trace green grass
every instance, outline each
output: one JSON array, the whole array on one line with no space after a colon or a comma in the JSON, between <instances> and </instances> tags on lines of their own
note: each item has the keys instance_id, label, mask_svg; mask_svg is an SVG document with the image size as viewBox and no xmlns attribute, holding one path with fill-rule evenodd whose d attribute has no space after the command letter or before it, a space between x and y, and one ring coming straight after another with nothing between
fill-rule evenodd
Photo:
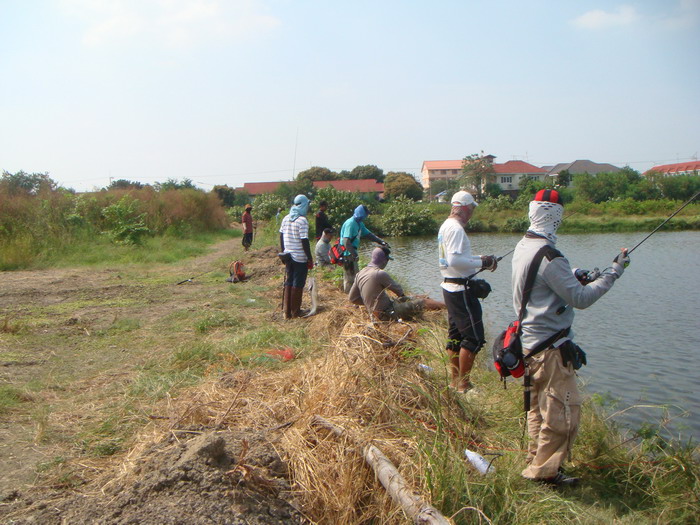
<instances>
[{"instance_id":1,"label":"green grass","mask_svg":"<svg viewBox=\"0 0 700 525\"><path fill-rule=\"evenodd\" d=\"M0 417L22 403L27 401L30 399L21 390L9 385L0 385Z\"/></svg>"},{"instance_id":2,"label":"green grass","mask_svg":"<svg viewBox=\"0 0 700 525\"><path fill-rule=\"evenodd\" d=\"M65 239L65 242L50 246L36 255L7 256L7 262L0 261L0 270L22 269L35 269L51 267L71 267L88 266L99 267L129 264L170 264L205 253L210 245L215 242L241 236L240 230L230 229L213 232L190 233L181 235L164 235L146 238L141 245L122 245L113 243L107 236L94 235Z\"/></svg>"}]
</instances>

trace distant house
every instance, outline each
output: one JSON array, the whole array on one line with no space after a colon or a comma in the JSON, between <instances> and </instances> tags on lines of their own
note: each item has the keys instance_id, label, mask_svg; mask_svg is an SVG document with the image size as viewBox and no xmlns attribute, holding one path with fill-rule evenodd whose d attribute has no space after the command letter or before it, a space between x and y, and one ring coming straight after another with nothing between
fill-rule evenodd
<instances>
[{"instance_id":1,"label":"distant house","mask_svg":"<svg viewBox=\"0 0 700 525\"><path fill-rule=\"evenodd\" d=\"M368 194L372 194L379 197L383 196L384 188L384 184L379 182L374 179L359 179L355 180L341 180L313 181L313 187L320 189L326 187L331 186L337 190L342 191L354 192Z\"/></svg>"},{"instance_id":2,"label":"distant house","mask_svg":"<svg viewBox=\"0 0 700 525\"><path fill-rule=\"evenodd\" d=\"M249 196L254 197L262 194L273 193L277 190L279 186L291 183L288 181L279 181L277 182L262 182L244 183L243 188L236 188L243 190L247 192Z\"/></svg>"},{"instance_id":3,"label":"distant house","mask_svg":"<svg viewBox=\"0 0 700 525\"><path fill-rule=\"evenodd\" d=\"M571 175L587 173L591 175L595 175L599 173L607 173L620 171L620 168L608 163L598 163L588 160L578 160L568 163L560 163L550 168L547 173L548 178L558 176L560 172L567 170Z\"/></svg>"},{"instance_id":4,"label":"distant house","mask_svg":"<svg viewBox=\"0 0 700 525\"><path fill-rule=\"evenodd\" d=\"M485 182L494 182L500 185L502 190L507 193L516 193L520 187L520 182L523 177L527 177L531 179L544 180L547 171L523 161L513 160L502 163L496 163L494 154L483 157L493 165L494 174L491 180ZM421 170L421 181L424 188L428 189L433 181L455 179L462 174L463 160L444 160L442 161L424 161Z\"/></svg>"},{"instance_id":5,"label":"distant house","mask_svg":"<svg viewBox=\"0 0 700 525\"><path fill-rule=\"evenodd\" d=\"M686 175L698 175L700 172L700 161L690 161L692 162L687 162L655 166L643 174L647 175L651 173L659 173L665 176Z\"/></svg>"}]
</instances>

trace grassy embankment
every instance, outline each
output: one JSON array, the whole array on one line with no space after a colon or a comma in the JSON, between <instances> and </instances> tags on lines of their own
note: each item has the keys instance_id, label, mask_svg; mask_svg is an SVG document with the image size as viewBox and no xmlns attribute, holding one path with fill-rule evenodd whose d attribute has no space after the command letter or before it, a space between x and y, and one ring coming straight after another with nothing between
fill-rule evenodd
<instances>
[{"instance_id":1,"label":"grassy embankment","mask_svg":"<svg viewBox=\"0 0 700 525\"><path fill-rule=\"evenodd\" d=\"M375 343L393 329L383 326L371 334L361 311L348 309L337 288L338 270L318 275L328 309L310 321L283 322L276 313L281 275L272 249L243 255L236 240L194 262L179 262L166 245L116 249L118 261L104 269L9 273L7 279L19 279L0 290L7 299L0 325L0 361L6 364L0 396L0 417L5 426L13 429L13 452L33 447L33 453L8 471L16 481L36 481L44 485L76 488L115 468L154 437L188 425L216 428L222 424L221 414L242 396L247 403L234 411L242 426L277 417L280 424L295 418L286 443L293 478L301 480L315 448L293 438L306 432L297 426L313 410L378 441L410 481L442 511L460 523L476 523L481 515L496 523L692 523L697 517L700 472L690 449L674 449L652 437L626 442L591 400L587 403L574 456L574 472L587 480L582 488L561 493L522 481L524 436L520 389L514 385L504 391L493 373L485 368L487 352L483 352L474 379L484 393L470 400L448 390L442 344L444 328L441 314L429 317L402 346L388 350ZM311 491L300 491L312 516L327 522L361 518L390 523L402 522L401 514L385 499L357 456L337 451L324 465L336 486L320 483ZM481 478L463 459L466 446L484 453L499 452L496 475ZM227 263L236 256L243 259L254 278L241 286L224 283ZM245 370L261 383L260 394L237 383L227 387L226 377ZM292 348L298 358L284 364L264 352L283 347ZM260 230L255 247L275 244L274 229ZM431 365L436 372L426 379L414 373L418 361ZM176 287L175 282L211 270L191 283ZM334 478L333 471L341 469L356 480ZM136 262L144 251L157 265ZM246 407L259 415L245 418Z\"/></svg>"},{"instance_id":2,"label":"grassy embankment","mask_svg":"<svg viewBox=\"0 0 700 525\"><path fill-rule=\"evenodd\" d=\"M640 202L629 200L595 204L588 202L576 201L565 206L564 214L565 220L559 229L560 233L591 233L645 231L651 231L684 203L680 201L665 200ZM526 206L519 208L512 206L502 208L485 203L477 207L468 230L480 232L510 232L515 233L524 231L528 225ZM687 206L683 211L664 226L664 231L679 230L693 230L700 229L700 201ZM449 213L449 204L426 204L432 215L439 224Z\"/></svg>"}]
</instances>

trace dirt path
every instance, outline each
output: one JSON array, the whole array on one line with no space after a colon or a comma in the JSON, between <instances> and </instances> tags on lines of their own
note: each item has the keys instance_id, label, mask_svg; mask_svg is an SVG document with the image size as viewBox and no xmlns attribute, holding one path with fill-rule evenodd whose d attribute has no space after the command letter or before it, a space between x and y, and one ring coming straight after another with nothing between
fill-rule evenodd
<instances>
[{"instance_id":1,"label":"dirt path","mask_svg":"<svg viewBox=\"0 0 700 525\"><path fill-rule=\"evenodd\" d=\"M94 413L109 405L111 396L122 396L135 370L148 360L150 353L168 352L182 339L192 335L191 325L178 326L176 315L189 318L216 305L233 285L223 282L228 275L227 265L235 257L241 257L247 264L246 269L262 278L273 275L280 270L274 265L273 250L252 251L242 257L239 238L217 243L205 255L176 264L147 268L138 266L107 269L75 268L3 272L0 286L0 387L21 397L21 404L5 414L0 410L0 497L37 480L38 472L74 454L71 450L82 437L76 429L97 417ZM178 285L174 284L192 276L194 281ZM162 338L162 345L152 342Z\"/></svg>"}]
</instances>

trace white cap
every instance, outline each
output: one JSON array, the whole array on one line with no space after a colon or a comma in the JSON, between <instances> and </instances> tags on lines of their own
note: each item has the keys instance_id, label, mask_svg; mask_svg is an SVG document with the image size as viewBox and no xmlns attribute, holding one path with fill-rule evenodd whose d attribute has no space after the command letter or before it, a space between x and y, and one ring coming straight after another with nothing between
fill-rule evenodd
<instances>
[{"instance_id":1,"label":"white cap","mask_svg":"<svg viewBox=\"0 0 700 525\"><path fill-rule=\"evenodd\" d=\"M465 191L459 191L452 196L451 203L454 206L465 206L472 205L477 206L477 203L469 192Z\"/></svg>"}]
</instances>

